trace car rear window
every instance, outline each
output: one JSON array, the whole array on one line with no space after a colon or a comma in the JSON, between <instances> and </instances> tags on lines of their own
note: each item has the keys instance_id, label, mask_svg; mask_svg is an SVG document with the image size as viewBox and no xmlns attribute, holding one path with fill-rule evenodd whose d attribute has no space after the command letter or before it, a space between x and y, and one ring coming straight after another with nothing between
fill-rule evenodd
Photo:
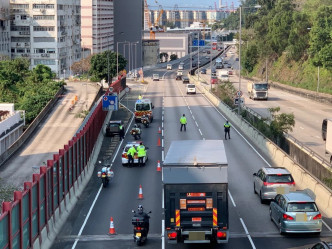
<instances>
[{"instance_id":1,"label":"car rear window","mask_svg":"<svg viewBox=\"0 0 332 249\"><path fill-rule=\"evenodd\" d=\"M275 174L277 175L267 175L267 177L266 182L271 183L290 183L294 181L291 175L289 174L283 174L279 175Z\"/></svg>"},{"instance_id":2,"label":"car rear window","mask_svg":"<svg viewBox=\"0 0 332 249\"><path fill-rule=\"evenodd\" d=\"M188 88L195 88L195 85L190 84L189 83Z\"/></svg>"},{"instance_id":3,"label":"car rear window","mask_svg":"<svg viewBox=\"0 0 332 249\"><path fill-rule=\"evenodd\" d=\"M287 211L290 212L317 212L318 210L316 204L312 202L295 202L293 203L289 203L287 207Z\"/></svg>"}]
</instances>

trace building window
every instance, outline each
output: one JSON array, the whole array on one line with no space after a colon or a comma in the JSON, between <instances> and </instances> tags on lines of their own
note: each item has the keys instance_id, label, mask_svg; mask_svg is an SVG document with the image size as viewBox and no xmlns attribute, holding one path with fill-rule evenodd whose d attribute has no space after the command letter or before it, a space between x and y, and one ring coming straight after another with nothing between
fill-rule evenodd
<instances>
[{"instance_id":1,"label":"building window","mask_svg":"<svg viewBox=\"0 0 332 249\"><path fill-rule=\"evenodd\" d=\"M34 15L33 18L35 20L54 20L54 15Z\"/></svg>"},{"instance_id":2,"label":"building window","mask_svg":"<svg viewBox=\"0 0 332 249\"><path fill-rule=\"evenodd\" d=\"M34 61L34 65L40 65L38 64L49 65L56 65L55 62L55 60L51 60L39 59L35 59Z\"/></svg>"},{"instance_id":3,"label":"building window","mask_svg":"<svg viewBox=\"0 0 332 249\"><path fill-rule=\"evenodd\" d=\"M29 4L10 4L11 9L28 9L29 8Z\"/></svg>"},{"instance_id":4,"label":"building window","mask_svg":"<svg viewBox=\"0 0 332 249\"><path fill-rule=\"evenodd\" d=\"M34 42L55 42L55 38L53 37L35 37L33 38Z\"/></svg>"},{"instance_id":5,"label":"building window","mask_svg":"<svg viewBox=\"0 0 332 249\"><path fill-rule=\"evenodd\" d=\"M55 27L53 26L35 26L33 27L34 31L54 31L55 29Z\"/></svg>"},{"instance_id":6,"label":"building window","mask_svg":"<svg viewBox=\"0 0 332 249\"><path fill-rule=\"evenodd\" d=\"M54 4L33 4L33 9L54 9Z\"/></svg>"}]
</instances>

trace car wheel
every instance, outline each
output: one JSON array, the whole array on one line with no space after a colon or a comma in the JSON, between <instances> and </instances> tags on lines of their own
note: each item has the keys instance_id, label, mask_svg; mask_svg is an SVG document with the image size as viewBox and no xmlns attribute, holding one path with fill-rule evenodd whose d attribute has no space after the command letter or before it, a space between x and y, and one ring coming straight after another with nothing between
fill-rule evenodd
<instances>
[{"instance_id":1,"label":"car wheel","mask_svg":"<svg viewBox=\"0 0 332 249\"><path fill-rule=\"evenodd\" d=\"M261 204L264 204L265 201L264 200L262 197L262 195L261 190L259 195Z\"/></svg>"},{"instance_id":2,"label":"car wheel","mask_svg":"<svg viewBox=\"0 0 332 249\"><path fill-rule=\"evenodd\" d=\"M257 192L255 188L255 182L254 184L254 193L257 194Z\"/></svg>"}]
</instances>

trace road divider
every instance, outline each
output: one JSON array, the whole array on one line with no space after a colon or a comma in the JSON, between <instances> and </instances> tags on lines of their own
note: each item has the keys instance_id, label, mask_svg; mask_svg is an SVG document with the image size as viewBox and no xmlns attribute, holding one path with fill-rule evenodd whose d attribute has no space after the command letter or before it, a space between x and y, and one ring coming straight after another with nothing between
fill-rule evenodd
<instances>
[{"instance_id":1,"label":"road divider","mask_svg":"<svg viewBox=\"0 0 332 249\"><path fill-rule=\"evenodd\" d=\"M228 106L222 102L219 98L209 91L209 86L207 87L202 84L193 77L191 77L191 82L194 82L201 93L205 95L208 100L233 124L237 129L241 131L241 135L243 135L250 140L250 143L260 150L264 155L272 160L274 164L280 167L284 167L290 171L294 178L296 183L297 189L305 189L307 188L313 191L316 196L316 202L320 210L324 215L325 217L332 218L332 191L318 179L296 162L286 153L280 149L277 145L267 138L255 128L251 125Z\"/></svg>"}]
</instances>

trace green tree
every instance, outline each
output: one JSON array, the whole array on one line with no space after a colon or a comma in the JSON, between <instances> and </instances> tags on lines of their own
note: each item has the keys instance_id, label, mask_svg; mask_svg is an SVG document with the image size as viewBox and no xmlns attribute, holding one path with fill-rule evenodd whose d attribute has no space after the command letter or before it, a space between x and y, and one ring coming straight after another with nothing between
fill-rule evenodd
<instances>
[{"instance_id":1,"label":"green tree","mask_svg":"<svg viewBox=\"0 0 332 249\"><path fill-rule=\"evenodd\" d=\"M109 51L105 51L105 52L93 55L91 59L91 66L89 71L90 75L96 79L100 80L104 79L108 80L108 72L109 70L110 79L115 76L117 75L116 68L117 70L117 53L115 52ZM127 62L125 58L121 55L119 53L118 58L118 67L119 71L125 69Z\"/></svg>"},{"instance_id":2,"label":"green tree","mask_svg":"<svg viewBox=\"0 0 332 249\"><path fill-rule=\"evenodd\" d=\"M270 130L271 128L272 136L275 138L282 137L285 132L286 134L290 131L292 131L294 126L295 126L295 118L293 113L289 114L284 113L278 114L276 114L280 111L280 107L276 107L274 108L270 108L268 109L271 115Z\"/></svg>"},{"instance_id":3,"label":"green tree","mask_svg":"<svg viewBox=\"0 0 332 249\"><path fill-rule=\"evenodd\" d=\"M160 61L163 62L167 62L168 60L168 54L166 52L162 52L161 54L160 52L159 58L160 56Z\"/></svg>"},{"instance_id":4,"label":"green tree","mask_svg":"<svg viewBox=\"0 0 332 249\"><path fill-rule=\"evenodd\" d=\"M244 52L243 58L242 62L245 70L250 73L251 72L253 71L255 65L256 65L258 58L258 50L256 45L255 44L251 44Z\"/></svg>"},{"instance_id":5,"label":"green tree","mask_svg":"<svg viewBox=\"0 0 332 249\"><path fill-rule=\"evenodd\" d=\"M332 67L331 63L332 53L331 45L332 41L332 6L321 6L318 10L314 16L313 26L312 26L310 34L310 51L312 55L314 65L319 66Z\"/></svg>"},{"instance_id":6,"label":"green tree","mask_svg":"<svg viewBox=\"0 0 332 249\"><path fill-rule=\"evenodd\" d=\"M34 68L33 69L29 77L30 80L34 83L46 83L55 78L55 73L52 72L50 67L43 65L39 64L41 65L38 65Z\"/></svg>"},{"instance_id":7,"label":"green tree","mask_svg":"<svg viewBox=\"0 0 332 249\"><path fill-rule=\"evenodd\" d=\"M90 68L91 68L91 60L92 56L90 56L88 57L80 60L80 61L73 63L73 65L71 67L72 72L75 74L86 74L88 73Z\"/></svg>"},{"instance_id":8,"label":"green tree","mask_svg":"<svg viewBox=\"0 0 332 249\"><path fill-rule=\"evenodd\" d=\"M170 57L170 61L172 61L178 59L178 56L175 54L171 54Z\"/></svg>"}]
</instances>

